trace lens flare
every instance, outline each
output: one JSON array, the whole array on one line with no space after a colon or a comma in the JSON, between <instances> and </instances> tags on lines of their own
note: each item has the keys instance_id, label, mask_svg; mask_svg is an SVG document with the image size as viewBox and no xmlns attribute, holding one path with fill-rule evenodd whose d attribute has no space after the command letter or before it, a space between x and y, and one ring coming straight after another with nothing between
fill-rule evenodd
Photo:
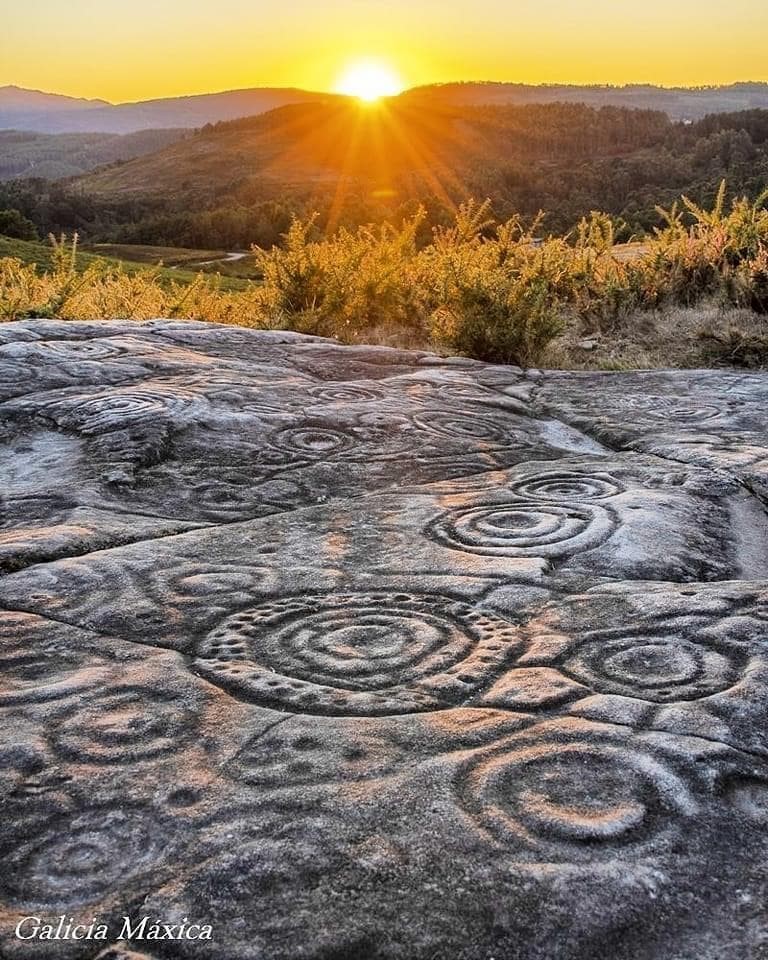
<instances>
[{"instance_id":1,"label":"lens flare","mask_svg":"<svg viewBox=\"0 0 768 960\"><path fill-rule=\"evenodd\" d=\"M356 97L361 100L370 103L383 97L396 95L402 91L403 85L395 70L386 63L370 60L360 60L349 64L341 74L335 88L338 93Z\"/></svg>"}]
</instances>

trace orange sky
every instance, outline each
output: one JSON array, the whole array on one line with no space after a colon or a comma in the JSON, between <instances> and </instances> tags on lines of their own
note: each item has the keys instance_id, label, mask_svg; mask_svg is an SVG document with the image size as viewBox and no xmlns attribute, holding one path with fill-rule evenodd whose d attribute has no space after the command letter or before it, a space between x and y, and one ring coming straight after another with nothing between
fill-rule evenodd
<instances>
[{"instance_id":1,"label":"orange sky","mask_svg":"<svg viewBox=\"0 0 768 960\"><path fill-rule=\"evenodd\" d=\"M346 63L368 56L391 64L406 85L461 79L487 79L526 82L618 83L649 82L667 85L694 85L768 79L768 4L763 0L549 0L306 0L263 3L258 0L131 0L25 0L4 11L0 33L0 82L71 94L122 101L261 85L292 85L315 89L333 89Z\"/></svg>"}]
</instances>

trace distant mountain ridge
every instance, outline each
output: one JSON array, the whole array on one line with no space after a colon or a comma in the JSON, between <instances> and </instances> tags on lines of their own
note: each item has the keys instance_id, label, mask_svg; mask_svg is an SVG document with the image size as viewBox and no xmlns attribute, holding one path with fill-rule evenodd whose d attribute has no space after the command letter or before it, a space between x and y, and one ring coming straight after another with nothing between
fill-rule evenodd
<instances>
[{"instance_id":1,"label":"distant mountain ridge","mask_svg":"<svg viewBox=\"0 0 768 960\"><path fill-rule=\"evenodd\" d=\"M258 115L290 104L331 101L336 95L293 88L254 88L180 97L164 98L115 105L102 100L88 100L6 86L0 88L0 128L45 133L132 133L144 130L166 128L198 128L206 124ZM597 107L610 105L663 111L676 120L696 120L710 113L729 112L758 108L768 109L768 83L750 82L699 88L669 88L638 84L622 86L535 85L491 82L442 83L414 88L401 94L401 99L433 103L440 106L516 105L557 102L578 102Z\"/></svg>"},{"instance_id":2,"label":"distant mountain ridge","mask_svg":"<svg viewBox=\"0 0 768 960\"><path fill-rule=\"evenodd\" d=\"M328 100L334 95L291 88L255 88L181 97L156 99L115 105L104 101L90 101L7 86L0 88L0 128L40 133L105 133L128 134L150 129L173 128L197 128L209 123L261 114L285 105Z\"/></svg>"},{"instance_id":3,"label":"distant mountain ridge","mask_svg":"<svg viewBox=\"0 0 768 960\"><path fill-rule=\"evenodd\" d=\"M624 86L547 84L540 85L488 82L460 82L415 87L401 95L406 99L443 106L518 105L559 102L568 103L583 103L591 107L614 106L638 109L649 109L665 112L674 120L698 120L709 114L741 111L751 109L768 109L768 82L744 82L727 85L703 87L661 87L643 84L629 84Z\"/></svg>"},{"instance_id":4,"label":"distant mountain ridge","mask_svg":"<svg viewBox=\"0 0 768 960\"><path fill-rule=\"evenodd\" d=\"M0 86L0 109L4 112L16 112L23 113L49 110L53 111L64 110L85 110L99 108L110 105L106 100L78 98L20 87L16 85Z\"/></svg>"}]
</instances>

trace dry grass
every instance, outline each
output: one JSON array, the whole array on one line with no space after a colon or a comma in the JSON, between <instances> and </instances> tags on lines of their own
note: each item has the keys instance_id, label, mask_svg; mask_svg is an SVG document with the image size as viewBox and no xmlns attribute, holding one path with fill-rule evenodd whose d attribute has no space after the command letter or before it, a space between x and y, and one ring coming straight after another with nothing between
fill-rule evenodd
<instances>
[{"instance_id":1,"label":"dry grass","mask_svg":"<svg viewBox=\"0 0 768 960\"><path fill-rule=\"evenodd\" d=\"M670 306L657 311L638 311L629 315L608 334L585 337L578 321L571 322L564 334L550 345L540 361L542 366L559 369L592 369L615 370L673 368L692 368L725 365L768 366L768 318L743 308L733 308L710 302L691 307ZM760 343L765 344L762 358L748 347Z\"/></svg>"}]
</instances>

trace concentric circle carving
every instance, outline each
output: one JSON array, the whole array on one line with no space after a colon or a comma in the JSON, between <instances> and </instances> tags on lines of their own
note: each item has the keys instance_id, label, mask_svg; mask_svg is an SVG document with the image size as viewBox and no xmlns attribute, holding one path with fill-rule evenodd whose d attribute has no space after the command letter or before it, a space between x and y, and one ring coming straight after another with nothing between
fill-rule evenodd
<instances>
[{"instance_id":1,"label":"concentric circle carving","mask_svg":"<svg viewBox=\"0 0 768 960\"><path fill-rule=\"evenodd\" d=\"M513 485L512 489L514 493L524 499L558 503L563 502L583 502L608 499L621 493L622 489L614 479L606 474L582 474L567 472L551 472L534 476L520 481Z\"/></svg>"},{"instance_id":2,"label":"concentric circle carving","mask_svg":"<svg viewBox=\"0 0 768 960\"><path fill-rule=\"evenodd\" d=\"M504 665L519 643L515 626L446 597L431 595L393 594L346 594L289 598L268 602L227 619L208 635L197 651L196 666L206 677L249 699L306 713L371 715L425 711L465 701Z\"/></svg>"},{"instance_id":3,"label":"concentric circle carving","mask_svg":"<svg viewBox=\"0 0 768 960\"><path fill-rule=\"evenodd\" d=\"M49 406L62 424L75 426L83 433L97 434L140 424L148 424L177 417L184 413L192 399L181 392L166 393L147 389L126 389L95 395L71 397L53 403Z\"/></svg>"},{"instance_id":4,"label":"concentric circle carving","mask_svg":"<svg viewBox=\"0 0 768 960\"><path fill-rule=\"evenodd\" d=\"M558 505L540 502L531 502L511 500L505 503L482 504L457 508L445 513L430 525L428 532L441 543L451 548L489 556L512 557L542 556L547 558L564 556L596 546L613 533L614 523L611 513L597 506Z\"/></svg>"},{"instance_id":5,"label":"concentric circle carving","mask_svg":"<svg viewBox=\"0 0 768 960\"><path fill-rule=\"evenodd\" d=\"M181 697L174 697L146 685L112 685L90 695L78 709L71 711L59 728L53 732L52 739L56 750L67 758L90 763L124 764L155 757L179 749L183 742L183 733L186 727L193 722L193 716Z\"/></svg>"},{"instance_id":6,"label":"concentric circle carving","mask_svg":"<svg viewBox=\"0 0 768 960\"><path fill-rule=\"evenodd\" d=\"M744 670L744 654L737 648L710 642L706 634L693 632L684 624L671 621L643 631L625 633L620 635L599 633L581 643L576 651L562 666L564 672L599 692L631 697L661 703L700 699L728 689L738 681Z\"/></svg>"},{"instance_id":7,"label":"concentric circle carving","mask_svg":"<svg viewBox=\"0 0 768 960\"><path fill-rule=\"evenodd\" d=\"M146 810L105 806L52 819L35 835L22 837L11 853L4 858L4 869L0 884L10 902L33 905L66 906L97 902L105 896L124 888L129 879L151 872L164 857L169 845L168 825L162 825Z\"/></svg>"},{"instance_id":8,"label":"concentric circle carving","mask_svg":"<svg viewBox=\"0 0 768 960\"><path fill-rule=\"evenodd\" d=\"M473 442L482 444L503 445L513 442L521 443L521 431L506 426L499 421L487 416L468 415L451 411L421 412L414 420L415 424L426 431L451 440L463 442Z\"/></svg>"},{"instance_id":9,"label":"concentric circle carving","mask_svg":"<svg viewBox=\"0 0 768 960\"><path fill-rule=\"evenodd\" d=\"M556 860L581 860L615 856L618 848L648 845L679 815L695 811L695 804L685 783L667 763L629 745L595 738L565 742L526 742L506 741L489 753L480 750L459 770L457 788L461 801L478 826L504 844Z\"/></svg>"},{"instance_id":10,"label":"concentric circle carving","mask_svg":"<svg viewBox=\"0 0 768 960\"><path fill-rule=\"evenodd\" d=\"M342 384L332 385L311 388L306 392L315 399L327 403L357 403L377 401L381 398L382 392L369 386L365 386L354 384Z\"/></svg>"},{"instance_id":11,"label":"concentric circle carving","mask_svg":"<svg viewBox=\"0 0 768 960\"><path fill-rule=\"evenodd\" d=\"M313 426L290 427L279 431L270 438L271 444L279 450L296 456L314 459L320 459L333 456L346 451L354 445L354 438L344 431L328 427Z\"/></svg>"}]
</instances>

